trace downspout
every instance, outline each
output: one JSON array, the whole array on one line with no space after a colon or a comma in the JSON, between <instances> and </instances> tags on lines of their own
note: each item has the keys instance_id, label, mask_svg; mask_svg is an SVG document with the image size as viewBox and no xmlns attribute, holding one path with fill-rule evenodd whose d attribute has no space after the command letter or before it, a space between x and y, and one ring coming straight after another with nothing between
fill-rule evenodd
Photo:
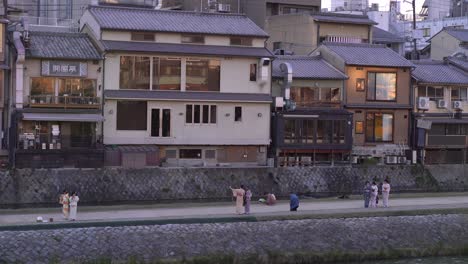
<instances>
[{"instance_id":1,"label":"downspout","mask_svg":"<svg viewBox=\"0 0 468 264\"><path fill-rule=\"evenodd\" d=\"M105 102L104 98L105 80L105 59L106 54L104 52L103 56L102 65L102 74L101 97L101 111L103 118L104 116L104 110ZM104 124L105 120L101 122L101 142L102 146L104 146Z\"/></svg>"}]
</instances>

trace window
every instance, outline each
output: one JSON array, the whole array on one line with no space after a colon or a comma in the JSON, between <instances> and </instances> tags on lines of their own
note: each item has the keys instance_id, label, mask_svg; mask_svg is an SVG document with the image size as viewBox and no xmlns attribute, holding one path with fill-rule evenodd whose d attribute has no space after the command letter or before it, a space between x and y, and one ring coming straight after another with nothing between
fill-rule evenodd
<instances>
[{"instance_id":1,"label":"window","mask_svg":"<svg viewBox=\"0 0 468 264\"><path fill-rule=\"evenodd\" d=\"M333 123L333 138L332 142L336 144L341 144L345 143L345 120L334 120Z\"/></svg>"},{"instance_id":2,"label":"window","mask_svg":"<svg viewBox=\"0 0 468 264\"><path fill-rule=\"evenodd\" d=\"M422 29L423 33L423 37L430 37L431 35L430 36L431 32L431 29L429 28L426 28Z\"/></svg>"},{"instance_id":3,"label":"window","mask_svg":"<svg viewBox=\"0 0 468 264\"><path fill-rule=\"evenodd\" d=\"M55 95L55 79L53 78L44 78L41 77L37 78L32 78L32 81L30 94L31 96L48 95Z\"/></svg>"},{"instance_id":4,"label":"window","mask_svg":"<svg viewBox=\"0 0 468 264\"><path fill-rule=\"evenodd\" d=\"M393 141L393 114L375 113L366 113L366 142L389 142Z\"/></svg>"},{"instance_id":5,"label":"window","mask_svg":"<svg viewBox=\"0 0 468 264\"><path fill-rule=\"evenodd\" d=\"M235 107L235 114L234 121L237 122L241 122L242 120L242 107Z\"/></svg>"},{"instance_id":6,"label":"window","mask_svg":"<svg viewBox=\"0 0 468 264\"><path fill-rule=\"evenodd\" d=\"M182 35L181 40L182 43L189 43L200 44L204 44L205 40L203 35Z\"/></svg>"},{"instance_id":7,"label":"window","mask_svg":"<svg viewBox=\"0 0 468 264\"><path fill-rule=\"evenodd\" d=\"M150 89L150 57L128 56L121 56L120 61L120 89Z\"/></svg>"},{"instance_id":8,"label":"window","mask_svg":"<svg viewBox=\"0 0 468 264\"><path fill-rule=\"evenodd\" d=\"M467 101L467 88L451 88L451 100L454 101Z\"/></svg>"},{"instance_id":9,"label":"window","mask_svg":"<svg viewBox=\"0 0 468 264\"><path fill-rule=\"evenodd\" d=\"M356 121L355 124L355 134L363 134L364 132L364 126L362 121Z\"/></svg>"},{"instance_id":10,"label":"window","mask_svg":"<svg viewBox=\"0 0 468 264\"><path fill-rule=\"evenodd\" d=\"M368 75L367 100L387 101L392 101L396 100L396 73L378 73L369 72Z\"/></svg>"},{"instance_id":11,"label":"window","mask_svg":"<svg viewBox=\"0 0 468 264\"><path fill-rule=\"evenodd\" d=\"M360 78L356 79L356 91L365 91L365 79L363 78Z\"/></svg>"},{"instance_id":12,"label":"window","mask_svg":"<svg viewBox=\"0 0 468 264\"><path fill-rule=\"evenodd\" d=\"M147 130L147 101L117 101L117 130Z\"/></svg>"},{"instance_id":13,"label":"window","mask_svg":"<svg viewBox=\"0 0 468 264\"><path fill-rule=\"evenodd\" d=\"M162 90L180 90L181 84L181 58L163 58L153 57L153 72L152 89L155 90L157 89Z\"/></svg>"},{"instance_id":14,"label":"window","mask_svg":"<svg viewBox=\"0 0 468 264\"><path fill-rule=\"evenodd\" d=\"M285 119L284 138L284 143L295 143L296 141L296 132L295 134L296 126L296 120L292 119Z\"/></svg>"},{"instance_id":15,"label":"window","mask_svg":"<svg viewBox=\"0 0 468 264\"><path fill-rule=\"evenodd\" d=\"M131 35L131 40L134 41L155 41L155 35L154 33L136 32L132 32Z\"/></svg>"},{"instance_id":16,"label":"window","mask_svg":"<svg viewBox=\"0 0 468 264\"><path fill-rule=\"evenodd\" d=\"M231 37L230 40L230 45L247 46L252 46L252 38L244 37Z\"/></svg>"},{"instance_id":17,"label":"window","mask_svg":"<svg viewBox=\"0 0 468 264\"><path fill-rule=\"evenodd\" d=\"M418 86L418 96L421 97L430 97L428 98L432 101L443 100L444 98L444 88L442 87L438 87L422 86Z\"/></svg>"},{"instance_id":18,"label":"window","mask_svg":"<svg viewBox=\"0 0 468 264\"><path fill-rule=\"evenodd\" d=\"M339 102L341 99L341 93L340 88L327 88L305 87L292 87L290 91L291 91L291 99L296 102L298 106L312 106L318 102Z\"/></svg>"},{"instance_id":19,"label":"window","mask_svg":"<svg viewBox=\"0 0 468 264\"><path fill-rule=\"evenodd\" d=\"M317 120L317 138L316 143L319 144L327 144L332 143L333 133L332 127L333 123L333 120Z\"/></svg>"},{"instance_id":20,"label":"window","mask_svg":"<svg viewBox=\"0 0 468 264\"><path fill-rule=\"evenodd\" d=\"M97 104L98 100L95 100L96 94L96 79L61 78L39 77L37 78L31 78L31 84L30 99L32 104L69 104L82 105Z\"/></svg>"},{"instance_id":21,"label":"window","mask_svg":"<svg viewBox=\"0 0 468 264\"><path fill-rule=\"evenodd\" d=\"M170 137L170 130L171 126L170 121L170 109L152 109L151 112L151 136L154 137Z\"/></svg>"},{"instance_id":22,"label":"window","mask_svg":"<svg viewBox=\"0 0 468 264\"><path fill-rule=\"evenodd\" d=\"M216 150L205 150L205 158L208 159L215 159L216 157Z\"/></svg>"},{"instance_id":23,"label":"window","mask_svg":"<svg viewBox=\"0 0 468 264\"><path fill-rule=\"evenodd\" d=\"M202 155L202 150L200 149L180 149L179 152L179 158L182 159L201 159Z\"/></svg>"},{"instance_id":24,"label":"window","mask_svg":"<svg viewBox=\"0 0 468 264\"><path fill-rule=\"evenodd\" d=\"M250 64L250 81L257 81L257 64Z\"/></svg>"},{"instance_id":25,"label":"window","mask_svg":"<svg viewBox=\"0 0 468 264\"><path fill-rule=\"evenodd\" d=\"M64 96L95 97L96 85L96 80L84 79L72 79L68 78L66 79L58 79L58 96Z\"/></svg>"},{"instance_id":26,"label":"window","mask_svg":"<svg viewBox=\"0 0 468 264\"><path fill-rule=\"evenodd\" d=\"M191 59L187 60L186 79L186 91L220 91L220 60L195 59Z\"/></svg>"},{"instance_id":27,"label":"window","mask_svg":"<svg viewBox=\"0 0 468 264\"><path fill-rule=\"evenodd\" d=\"M217 106L215 105L186 105L186 124L201 124L199 123L206 124L216 124L217 113L216 115Z\"/></svg>"}]
</instances>

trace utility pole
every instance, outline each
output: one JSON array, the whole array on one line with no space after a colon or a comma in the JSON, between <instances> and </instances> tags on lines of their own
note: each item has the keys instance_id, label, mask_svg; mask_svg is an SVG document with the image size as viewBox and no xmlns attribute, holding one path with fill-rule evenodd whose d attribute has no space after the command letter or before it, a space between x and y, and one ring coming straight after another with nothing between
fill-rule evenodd
<instances>
[{"instance_id":1,"label":"utility pole","mask_svg":"<svg viewBox=\"0 0 468 264\"><path fill-rule=\"evenodd\" d=\"M413 19L413 41L414 49L413 53L412 60L416 60L419 59L417 48L417 41L415 37L414 38L414 34L416 30L416 13L415 4L415 0L412 0Z\"/></svg>"}]
</instances>

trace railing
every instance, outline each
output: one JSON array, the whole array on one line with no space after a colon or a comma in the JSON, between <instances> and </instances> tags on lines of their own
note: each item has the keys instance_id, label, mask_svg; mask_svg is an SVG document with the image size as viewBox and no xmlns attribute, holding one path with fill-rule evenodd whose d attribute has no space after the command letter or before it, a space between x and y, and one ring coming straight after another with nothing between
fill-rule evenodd
<instances>
[{"instance_id":1,"label":"railing","mask_svg":"<svg viewBox=\"0 0 468 264\"><path fill-rule=\"evenodd\" d=\"M341 102L341 101L322 100L318 100L312 101L308 100L310 101L296 101L296 107L299 108L307 108L326 107L339 107Z\"/></svg>"},{"instance_id":2,"label":"railing","mask_svg":"<svg viewBox=\"0 0 468 264\"><path fill-rule=\"evenodd\" d=\"M467 143L467 136L463 135L428 135L427 146L465 146Z\"/></svg>"},{"instance_id":3,"label":"railing","mask_svg":"<svg viewBox=\"0 0 468 264\"><path fill-rule=\"evenodd\" d=\"M96 97L67 96L37 95L39 96L29 96L29 103L30 107L45 108L84 108L99 109L101 105L100 98Z\"/></svg>"}]
</instances>

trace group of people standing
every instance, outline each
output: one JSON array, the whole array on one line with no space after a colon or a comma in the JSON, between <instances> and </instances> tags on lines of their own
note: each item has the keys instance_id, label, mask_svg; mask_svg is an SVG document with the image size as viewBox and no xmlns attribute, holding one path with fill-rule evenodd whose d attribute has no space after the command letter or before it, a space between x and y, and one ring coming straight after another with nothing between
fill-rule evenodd
<instances>
[{"instance_id":1,"label":"group of people standing","mask_svg":"<svg viewBox=\"0 0 468 264\"><path fill-rule=\"evenodd\" d=\"M379 190L378 186L374 180L371 185L370 181L366 181L364 188L364 207L366 208L370 207L371 208L377 208L378 200L378 196ZM388 207L388 203L390 191L390 187L389 180L385 179L382 185L382 191L381 189L383 203L383 207Z\"/></svg>"},{"instance_id":2,"label":"group of people standing","mask_svg":"<svg viewBox=\"0 0 468 264\"><path fill-rule=\"evenodd\" d=\"M79 199L76 192L72 192L72 195L70 196L68 191L64 190L62 194L60 195L59 202L62 206L62 212L65 220L69 220L74 221L76 220L77 210L77 206Z\"/></svg>"}]
</instances>

